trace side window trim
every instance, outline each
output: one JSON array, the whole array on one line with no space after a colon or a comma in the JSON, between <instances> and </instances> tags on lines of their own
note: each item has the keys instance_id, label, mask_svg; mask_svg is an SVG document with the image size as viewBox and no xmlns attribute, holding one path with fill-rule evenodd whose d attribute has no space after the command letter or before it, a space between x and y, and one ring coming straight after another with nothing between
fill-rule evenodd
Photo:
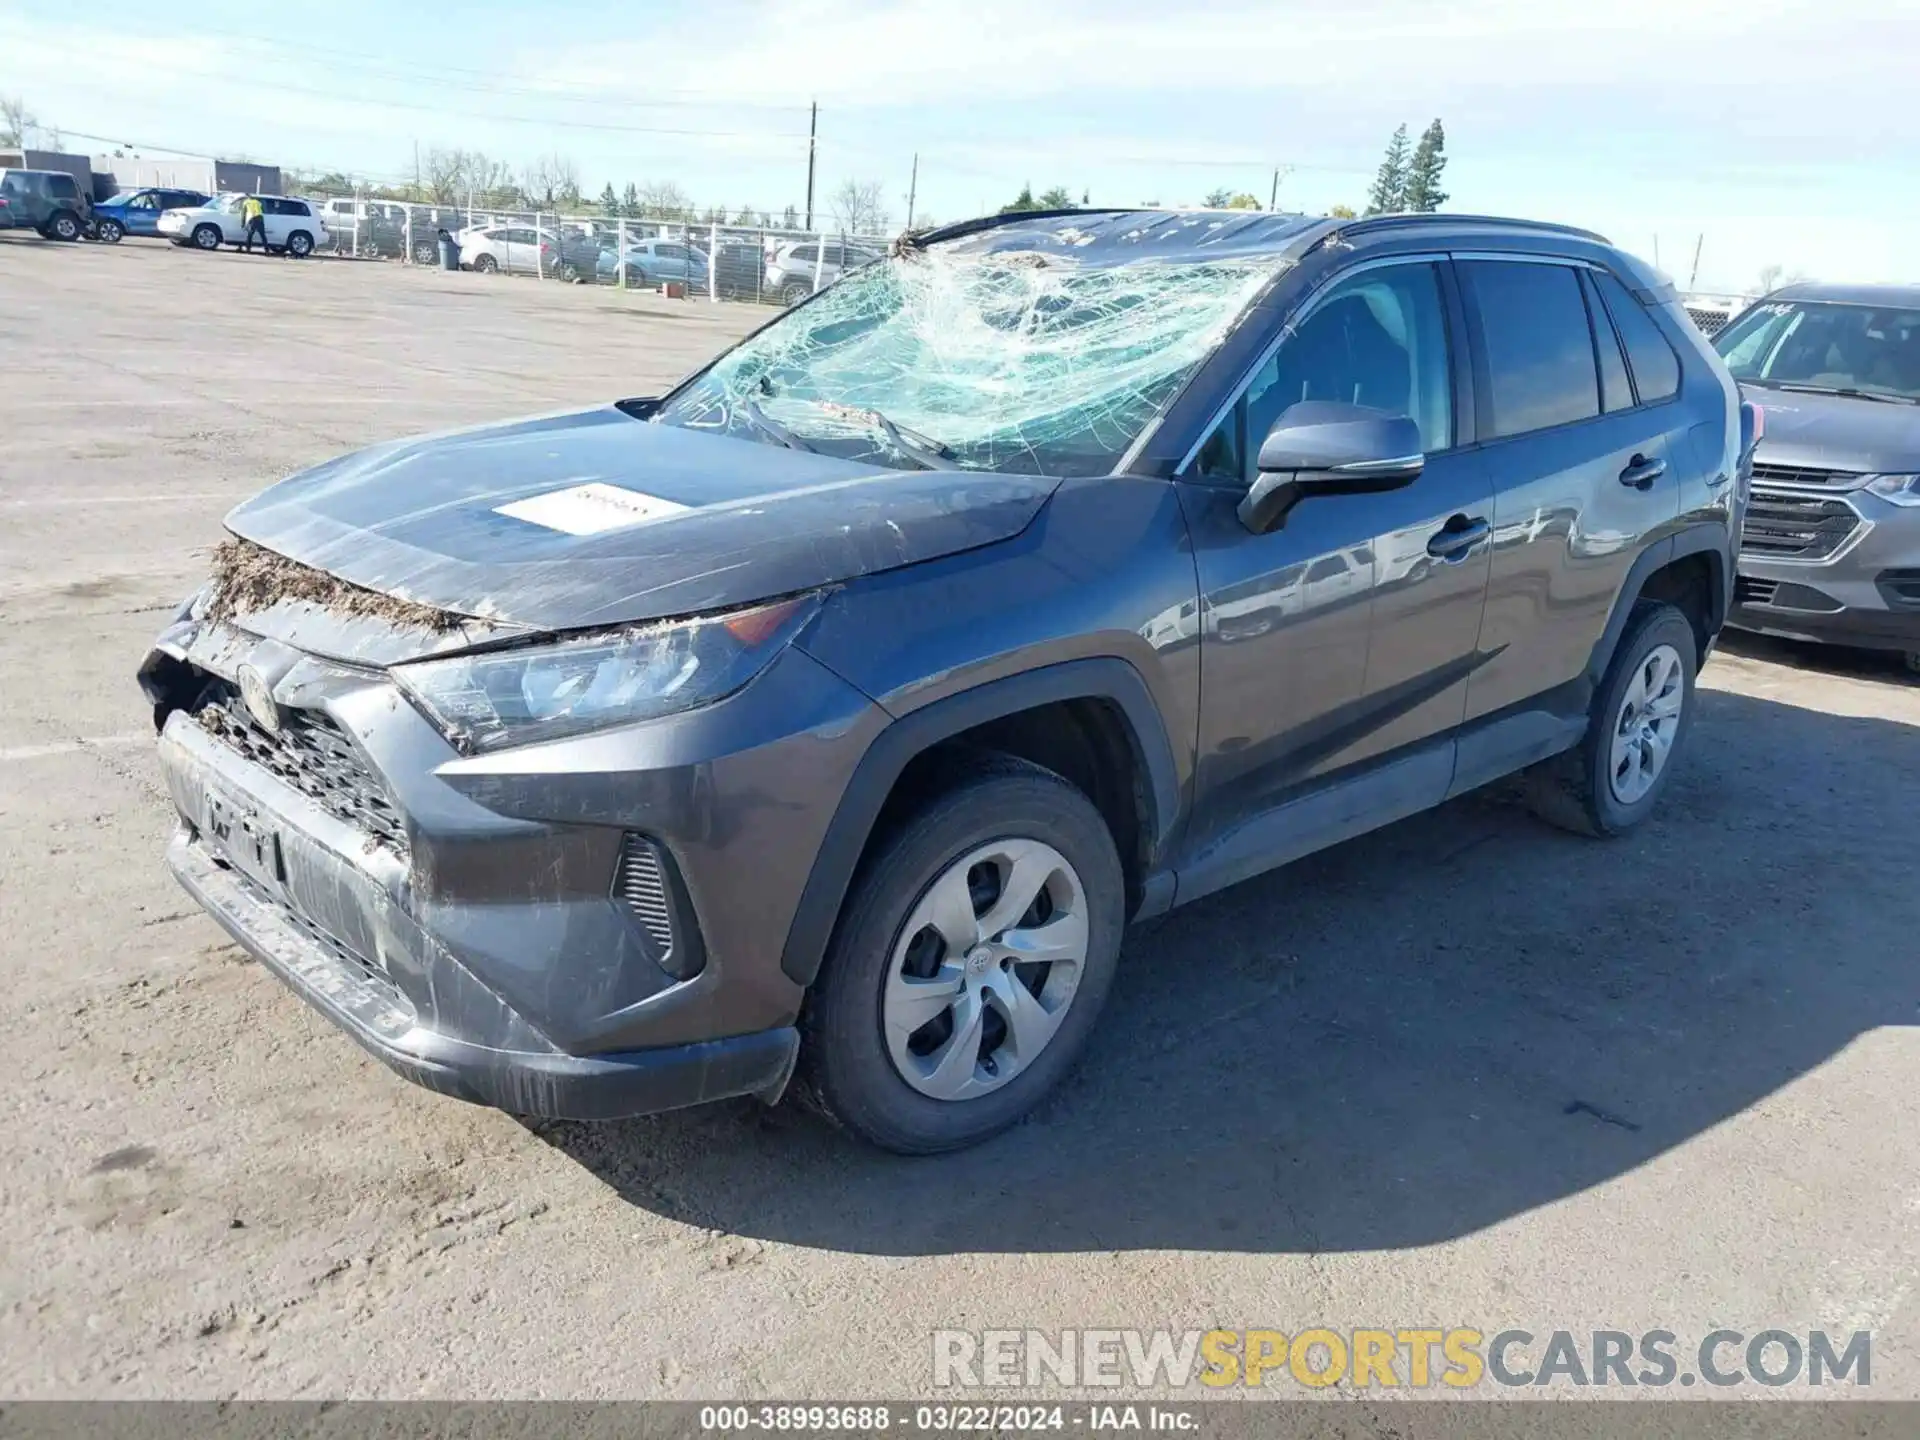
<instances>
[{"instance_id":1,"label":"side window trim","mask_svg":"<svg viewBox=\"0 0 1920 1440\"><path fill-rule=\"evenodd\" d=\"M1384 268L1425 264L1438 269L1444 311L1449 325L1448 341L1455 398L1455 450L1463 445L1458 409L1461 391L1457 351L1452 330L1455 303L1450 257L1442 252L1419 251L1376 256L1334 270L1323 276L1296 306L1235 380L1172 472L1175 478L1194 480L1191 470L1203 446L1230 412L1239 411L1236 423L1242 427L1241 442L1243 472L1251 462L1244 427L1244 397L1265 366L1334 287L1356 275Z\"/></svg>"},{"instance_id":2,"label":"side window trim","mask_svg":"<svg viewBox=\"0 0 1920 1440\"><path fill-rule=\"evenodd\" d=\"M1590 330L1595 348L1596 371L1601 388L1601 415L1628 413L1644 406L1626 351L1624 340L1590 268L1582 267L1581 285L1588 312ZM1605 365L1601 358L1603 348L1609 338L1628 387L1628 405L1623 409L1608 409L1606 402Z\"/></svg>"}]
</instances>

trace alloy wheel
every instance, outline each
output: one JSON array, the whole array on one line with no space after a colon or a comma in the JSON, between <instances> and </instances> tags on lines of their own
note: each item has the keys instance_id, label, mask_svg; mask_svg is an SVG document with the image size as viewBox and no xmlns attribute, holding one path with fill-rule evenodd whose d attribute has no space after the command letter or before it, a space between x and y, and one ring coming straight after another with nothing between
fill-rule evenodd
<instances>
[{"instance_id":1,"label":"alloy wheel","mask_svg":"<svg viewBox=\"0 0 1920 1440\"><path fill-rule=\"evenodd\" d=\"M1060 851L1039 841L1013 838L989 842L950 864L929 886L899 932L888 965L880 1009L886 1045L897 1071L912 1088L936 1100L963 1101L999 1089L1028 1068L1053 1038L1073 1001L1087 961L1089 940L1088 903L1081 879Z\"/></svg>"},{"instance_id":2,"label":"alloy wheel","mask_svg":"<svg viewBox=\"0 0 1920 1440\"><path fill-rule=\"evenodd\" d=\"M1679 727L1685 700L1685 679L1681 657L1671 645L1655 646L1639 663L1625 694L1612 731L1609 777L1613 795L1622 805L1633 805L1645 797L1657 781L1669 757Z\"/></svg>"}]
</instances>

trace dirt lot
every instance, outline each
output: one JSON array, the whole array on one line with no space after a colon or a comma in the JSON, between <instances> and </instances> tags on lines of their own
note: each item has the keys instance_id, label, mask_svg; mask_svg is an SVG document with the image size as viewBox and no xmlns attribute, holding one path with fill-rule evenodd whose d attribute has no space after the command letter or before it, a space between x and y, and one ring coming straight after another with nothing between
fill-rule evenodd
<instances>
[{"instance_id":1,"label":"dirt lot","mask_svg":"<svg viewBox=\"0 0 1920 1440\"><path fill-rule=\"evenodd\" d=\"M526 1125L403 1085L243 957L172 885L159 858L170 823L132 673L148 638L200 573L226 507L270 479L348 447L407 432L646 391L766 314L375 265L198 255L140 241L110 249L0 239L0 1013L11 1075L0 1165L0 1391L12 1395L798 1396L915 1394L929 1386L935 1327L1452 1326L1588 1329L1873 1329L1873 1395L1920 1397L1920 1131L1908 1118L1920 1085L1920 690L1884 662L1747 641L1710 664L1692 748L1657 821L1634 840L1600 846L1556 834L1486 797L1399 825L1136 930L1089 1063L1027 1126L970 1155L911 1163L867 1154L801 1113L744 1102L615 1126Z\"/></svg>"}]
</instances>

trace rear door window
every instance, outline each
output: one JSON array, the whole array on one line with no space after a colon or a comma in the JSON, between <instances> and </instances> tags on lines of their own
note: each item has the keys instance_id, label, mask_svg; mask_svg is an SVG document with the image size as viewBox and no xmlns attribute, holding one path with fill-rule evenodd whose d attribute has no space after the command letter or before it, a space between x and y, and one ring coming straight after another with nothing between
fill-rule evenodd
<instances>
[{"instance_id":1,"label":"rear door window","mask_svg":"<svg viewBox=\"0 0 1920 1440\"><path fill-rule=\"evenodd\" d=\"M1491 438L1511 436L1598 417L1600 390L1594 342L1577 272L1570 266L1517 261L1466 261L1458 265L1479 316L1485 354Z\"/></svg>"},{"instance_id":2,"label":"rear door window","mask_svg":"<svg viewBox=\"0 0 1920 1440\"><path fill-rule=\"evenodd\" d=\"M1603 272L1596 275L1596 282L1624 342L1635 386L1641 403L1652 404L1670 398L1678 392L1680 380L1680 364L1673 349L1643 306L1615 276Z\"/></svg>"}]
</instances>

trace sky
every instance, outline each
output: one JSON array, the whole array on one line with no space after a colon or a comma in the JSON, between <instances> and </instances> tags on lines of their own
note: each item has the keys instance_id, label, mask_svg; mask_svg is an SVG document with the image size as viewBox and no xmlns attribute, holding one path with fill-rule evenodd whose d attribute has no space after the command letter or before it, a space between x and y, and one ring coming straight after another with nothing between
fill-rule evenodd
<instances>
[{"instance_id":1,"label":"sky","mask_svg":"<svg viewBox=\"0 0 1920 1440\"><path fill-rule=\"evenodd\" d=\"M1297 211L1361 204L1392 129L1442 119L1448 136L1447 209L1555 220L1592 227L1696 289L1750 289L1766 269L1830 280L1920 280L1920 125L1912 80L1920 48L1920 2L1904 0L1217 0L1197 6L1122 0L708 0L695 4L469 0L454 9L363 0L281 5L204 0L180 7L143 0L0 0L0 95L17 96L73 150L208 153L398 183L413 178L416 149L475 148L518 169L546 154L571 160L586 192L670 180L698 204L774 211L805 204L809 106L818 103L817 210L847 181L880 184L893 224L903 221L917 153L916 218L957 219L1058 184L1096 204L1196 204L1217 187L1247 192Z\"/></svg>"}]
</instances>

